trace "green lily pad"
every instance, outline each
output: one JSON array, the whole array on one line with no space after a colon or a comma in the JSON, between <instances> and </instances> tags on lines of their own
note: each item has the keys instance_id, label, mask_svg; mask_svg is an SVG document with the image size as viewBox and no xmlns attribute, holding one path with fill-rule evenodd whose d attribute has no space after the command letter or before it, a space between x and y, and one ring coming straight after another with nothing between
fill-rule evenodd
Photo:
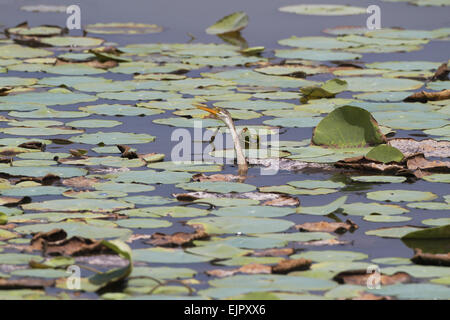
<instances>
[{"instance_id":1,"label":"green lily pad","mask_svg":"<svg viewBox=\"0 0 450 320\"><path fill-rule=\"evenodd\" d=\"M187 222L190 225L194 225L198 224L203 226L208 233L213 234L235 234L239 232L246 234L248 233L252 233L256 234L278 232L283 231L293 226L292 222L284 220L264 218L246 217L212 217L210 218L203 218L193 219Z\"/></svg>"},{"instance_id":2,"label":"green lily pad","mask_svg":"<svg viewBox=\"0 0 450 320\"><path fill-rule=\"evenodd\" d=\"M341 148L350 147L361 147L369 145L384 143L386 139L380 130L376 122L370 113L362 108L349 106L344 106L336 109L326 116L317 126L314 131L312 142L317 145L322 145Z\"/></svg>"},{"instance_id":3,"label":"green lily pad","mask_svg":"<svg viewBox=\"0 0 450 320\"><path fill-rule=\"evenodd\" d=\"M139 249L133 250L133 261L138 261L154 263L173 263L177 264L180 263L184 264L193 263L206 262L214 259L210 257L196 255L184 252L182 249L160 248L150 248L148 249Z\"/></svg>"},{"instance_id":4,"label":"green lily pad","mask_svg":"<svg viewBox=\"0 0 450 320\"><path fill-rule=\"evenodd\" d=\"M450 289L446 286L434 284L418 283L414 283L410 284L396 284L388 286L383 287L377 290L374 290L374 294L378 295L393 296L397 297L398 299L433 300L441 299L444 300L448 300L450 297Z\"/></svg>"},{"instance_id":5,"label":"green lily pad","mask_svg":"<svg viewBox=\"0 0 450 320\"><path fill-rule=\"evenodd\" d=\"M345 186L345 184L341 182L335 182L328 180L323 180L325 181L319 180L300 180L296 181L291 181L286 183L297 188L313 189L318 188L341 188Z\"/></svg>"},{"instance_id":6,"label":"green lily pad","mask_svg":"<svg viewBox=\"0 0 450 320\"><path fill-rule=\"evenodd\" d=\"M123 238L127 239L131 235L131 231L127 229L106 227L101 227L93 226L88 224L76 222L59 222L61 223L38 224L26 225L15 228L15 232L16 231L23 234L30 234L40 232L46 232L50 231L54 229L63 229L67 234L69 238L75 236L87 238L97 239L114 238Z\"/></svg>"},{"instance_id":7,"label":"green lily pad","mask_svg":"<svg viewBox=\"0 0 450 320\"><path fill-rule=\"evenodd\" d=\"M418 230L422 230L420 228L404 226L405 227L395 227L381 228L365 232L366 235L370 235L382 237L387 238L401 238L405 236L407 234Z\"/></svg>"},{"instance_id":8,"label":"green lily pad","mask_svg":"<svg viewBox=\"0 0 450 320\"><path fill-rule=\"evenodd\" d=\"M159 114L164 112L161 110L136 107L130 105L108 104L101 104L99 105L93 105L89 106L81 107L79 109L86 112L96 114L114 116L112 115L121 116L136 116L147 115L149 116Z\"/></svg>"},{"instance_id":9,"label":"green lily pad","mask_svg":"<svg viewBox=\"0 0 450 320\"><path fill-rule=\"evenodd\" d=\"M360 252L347 251L331 250L324 250L322 251L308 251L290 256L291 259L297 259L302 258L311 260L315 262L338 261L344 260L349 261L360 260L368 258L368 255Z\"/></svg>"},{"instance_id":10,"label":"green lily pad","mask_svg":"<svg viewBox=\"0 0 450 320\"><path fill-rule=\"evenodd\" d=\"M55 167L50 166L46 167L12 167L0 168L0 172L8 175L15 176L39 177L43 177L47 175L47 174L51 174L56 175L62 178L67 178L86 175L87 171L85 169L69 167Z\"/></svg>"},{"instance_id":11,"label":"green lily pad","mask_svg":"<svg viewBox=\"0 0 450 320\"><path fill-rule=\"evenodd\" d=\"M119 144L135 144L148 143L154 141L155 137L147 134L126 133L118 132L108 132L106 133L102 132L97 132L95 133L85 134L77 136L71 138L71 141L79 143L90 144L104 144L108 145Z\"/></svg>"},{"instance_id":12,"label":"green lily pad","mask_svg":"<svg viewBox=\"0 0 450 320\"><path fill-rule=\"evenodd\" d=\"M121 201L109 199L61 199L59 200L50 200L41 202L37 202L23 205L23 210L48 211L59 211L63 212L67 211L72 212L81 211L104 212L109 212L117 210L124 209L133 208L135 205Z\"/></svg>"},{"instance_id":13,"label":"green lily pad","mask_svg":"<svg viewBox=\"0 0 450 320\"><path fill-rule=\"evenodd\" d=\"M350 91L360 92L401 91L415 90L421 88L424 84L421 82L416 80L406 79L389 78L373 77L348 77L346 78L341 78L341 80L345 80L348 85L347 90Z\"/></svg>"},{"instance_id":14,"label":"green lily pad","mask_svg":"<svg viewBox=\"0 0 450 320\"><path fill-rule=\"evenodd\" d=\"M85 27L84 30L89 33L102 34L126 34L130 35L141 34L158 33L162 31L162 27L158 26L154 24L150 24L136 23L130 22L128 23L100 23L90 24Z\"/></svg>"},{"instance_id":15,"label":"green lily pad","mask_svg":"<svg viewBox=\"0 0 450 320\"><path fill-rule=\"evenodd\" d=\"M53 52L47 50L36 48L27 47L15 44L9 44L5 45L0 45L0 57L5 59L18 58L28 58L45 57L53 55Z\"/></svg>"},{"instance_id":16,"label":"green lily pad","mask_svg":"<svg viewBox=\"0 0 450 320\"><path fill-rule=\"evenodd\" d=\"M390 215L365 215L363 218L363 220L373 222L404 222L412 220L413 219L409 217Z\"/></svg>"},{"instance_id":17,"label":"green lily pad","mask_svg":"<svg viewBox=\"0 0 450 320\"><path fill-rule=\"evenodd\" d=\"M428 219L422 220L422 223L426 225L435 226L442 226L449 225L450 223L450 218L438 218L434 219Z\"/></svg>"},{"instance_id":18,"label":"green lily pad","mask_svg":"<svg viewBox=\"0 0 450 320\"><path fill-rule=\"evenodd\" d=\"M382 145L377 146L372 149L366 154L366 158L375 160L381 162L385 163L396 162L401 162L404 158L404 156L401 151L394 147L387 145L382 144Z\"/></svg>"},{"instance_id":19,"label":"green lily pad","mask_svg":"<svg viewBox=\"0 0 450 320\"><path fill-rule=\"evenodd\" d=\"M406 209L396 205L388 205L376 203L365 203L359 202L357 203L346 204L342 206L343 212L347 214L352 215L364 216L372 214L391 215L398 215L410 211Z\"/></svg>"},{"instance_id":20,"label":"green lily pad","mask_svg":"<svg viewBox=\"0 0 450 320\"><path fill-rule=\"evenodd\" d=\"M450 183L450 174L430 174L432 175L424 176L423 179L429 182L435 182L446 183Z\"/></svg>"},{"instance_id":21,"label":"green lily pad","mask_svg":"<svg viewBox=\"0 0 450 320\"><path fill-rule=\"evenodd\" d=\"M301 59L317 61L332 61L351 60L360 59L362 56L359 54L347 52L326 50L308 49L279 49L275 51L275 56L280 58L293 59Z\"/></svg>"},{"instance_id":22,"label":"green lily pad","mask_svg":"<svg viewBox=\"0 0 450 320\"><path fill-rule=\"evenodd\" d=\"M2 264L7 264L18 265L27 264L32 260L36 261L38 262L43 260L42 256L37 255L33 255L24 253L0 253L0 258L2 262Z\"/></svg>"},{"instance_id":23,"label":"green lily pad","mask_svg":"<svg viewBox=\"0 0 450 320\"><path fill-rule=\"evenodd\" d=\"M142 229L157 228L161 228L168 227L172 225L172 223L168 221L156 219L141 219L137 218L135 219L123 219L116 222L116 224L122 227L134 229Z\"/></svg>"},{"instance_id":24,"label":"green lily pad","mask_svg":"<svg viewBox=\"0 0 450 320\"><path fill-rule=\"evenodd\" d=\"M298 5L285 6L278 9L282 12L287 12L305 15L333 16L349 15L366 14L366 8L353 6L343 5L319 4L302 4Z\"/></svg>"},{"instance_id":25,"label":"green lily pad","mask_svg":"<svg viewBox=\"0 0 450 320\"><path fill-rule=\"evenodd\" d=\"M385 190L381 191L376 191L367 193L367 198L374 200L382 201L405 202L421 201L430 200L437 198L435 194L431 192L420 191L408 190Z\"/></svg>"},{"instance_id":26,"label":"green lily pad","mask_svg":"<svg viewBox=\"0 0 450 320\"><path fill-rule=\"evenodd\" d=\"M217 216L230 217L236 216L271 217L277 217L286 216L290 214L295 213L295 209L293 208L274 207L268 206L237 206L233 207L227 207L221 208L217 210L212 211L213 214Z\"/></svg>"},{"instance_id":27,"label":"green lily pad","mask_svg":"<svg viewBox=\"0 0 450 320\"><path fill-rule=\"evenodd\" d=\"M200 162L190 161L166 161L162 162L157 162L149 164L148 167L154 169L160 169L172 171L198 172L214 172L222 170L222 166L217 164Z\"/></svg>"},{"instance_id":28,"label":"green lily pad","mask_svg":"<svg viewBox=\"0 0 450 320\"><path fill-rule=\"evenodd\" d=\"M409 203L408 202L407 207L420 209L433 210L450 210L450 204L446 203L436 202L412 202L414 203Z\"/></svg>"},{"instance_id":29,"label":"green lily pad","mask_svg":"<svg viewBox=\"0 0 450 320\"><path fill-rule=\"evenodd\" d=\"M191 174L183 172L173 172L169 171L157 172L153 170L147 170L143 171L135 171L123 172L116 175L112 180L116 182L135 183L151 184L155 184L159 183L164 184L170 184L186 182L191 179Z\"/></svg>"},{"instance_id":30,"label":"green lily pad","mask_svg":"<svg viewBox=\"0 0 450 320\"><path fill-rule=\"evenodd\" d=\"M387 176L376 175L372 176L353 176L349 178L353 181L361 182L374 183L401 183L405 181L406 181L406 177L398 176Z\"/></svg>"},{"instance_id":31,"label":"green lily pad","mask_svg":"<svg viewBox=\"0 0 450 320\"><path fill-rule=\"evenodd\" d=\"M58 36L43 38L39 41L50 46L63 47L92 47L101 45L105 40L96 38L88 37L84 37L66 36L62 37Z\"/></svg>"},{"instance_id":32,"label":"green lily pad","mask_svg":"<svg viewBox=\"0 0 450 320\"><path fill-rule=\"evenodd\" d=\"M318 215L327 215L334 212L335 211L342 207L347 199L347 196L343 196L328 204L323 206L303 207L304 206L297 208L297 213L303 214Z\"/></svg>"},{"instance_id":33,"label":"green lily pad","mask_svg":"<svg viewBox=\"0 0 450 320\"><path fill-rule=\"evenodd\" d=\"M0 102L13 103L34 103L39 102L40 104L44 104L48 106L57 105L65 105L78 103L85 102L91 102L97 100L97 97L85 94L80 93L64 92L53 92L50 91L46 92L38 92L24 93L15 95L7 96L0 97Z\"/></svg>"}]
</instances>

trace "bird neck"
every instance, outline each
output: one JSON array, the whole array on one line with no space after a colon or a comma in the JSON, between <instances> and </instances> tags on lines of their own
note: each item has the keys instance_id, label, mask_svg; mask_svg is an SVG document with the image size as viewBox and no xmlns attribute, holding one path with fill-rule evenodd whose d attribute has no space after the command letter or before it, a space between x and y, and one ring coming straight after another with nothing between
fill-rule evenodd
<instances>
[{"instance_id":1,"label":"bird neck","mask_svg":"<svg viewBox=\"0 0 450 320\"><path fill-rule=\"evenodd\" d=\"M247 174L248 169L248 165L241 145L240 140L235 127L233 123L231 121L228 125L234 144L234 146L237 158L238 167L238 171L239 175L243 176Z\"/></svg>"}]
</instances>

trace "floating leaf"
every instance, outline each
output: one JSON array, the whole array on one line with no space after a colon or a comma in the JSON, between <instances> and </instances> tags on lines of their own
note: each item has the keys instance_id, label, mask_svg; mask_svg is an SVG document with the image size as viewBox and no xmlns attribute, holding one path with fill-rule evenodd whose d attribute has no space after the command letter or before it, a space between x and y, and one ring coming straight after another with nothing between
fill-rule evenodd
<instances>
[{"instance_id":1,"label":"floating leaf","mask_svg":"<svg viewBox=\"0 0 450 320\"><path fill-rule=\"evenodd\" d=\"M224 17L211 26L206 29L206 33L210 34L219 35L239 31L246 27L248 24L248 15L244 12L237 12L232 14L231 14Z\"/></svg>"},{"instance_id":2,"label":"floating leaf","mask_svg":"<svg viewBox=\"0 0 450 320\"><path fill-rule=\"evenodd\" d=\"M409 190L384 190L382 191L376 191L367 193L367 198L374 200L382 201L405 202L432 200L438 197L432 192L419 191Z\"/></svg>"},{"instance_id":3,"label":"floating leaf","mask_svg":"<svg viewBox=\"0 0 450 320\"><path fill-rule=\"evenodd\" d=\"M328 204L323 206L305 207L300 207L297 209L297 213L303 214L318 215L327 215L334 212L335 211L342 207L347 199L347 196L343 196Z\"/></svg>"},{"instance_id":4,"label":"floating leaf","mask_svg":"<svg viewBox=\"0 0 450 320\"><path fill-rule=\"evenodd\" d=\"M350 147L361 147L369 145L384 143L386 139L380 130L376 122L369 112L359 107L345 106L336 109L326 116L317 126L314 131L312 142L317 145L322 145L341 148Z\"/></svg>"},{"instance_id":5,"label":"floating leaf","mask_svg":"<svg viewBox=\"0 0 450 320\"><path fill-rule=\"evenodd\" d=\"M367 153L365 157L369 159L385 163L396 162L401 162L404 158L404 156L401 151L400 151L396 148L391 146L382 144L382 145L377 146L372 149Z\"/></svg>"},{"instance_id":6,"label":"floating leaf","mask_svg":"<svg viewBox=\"0 0 450 320\"><path fill-rule=\"evenodd\" d=\"M100 23L90 24L86 26L84 30L89 33L104 34L141 34L158 33L162 31L162 27L152 24L135 23L129 22L131 23Z\"/></svg>"},{"instance_id":7,"label":"floating leaf","mask_svg":"<svg viewBox=\"0 0 450 320\"><path fill-rule=\"evenodd\" d=\"M305 15L335 16L347 15L366 14L366 8L360 7L351 6L343 5L319 4L303 4L299 5L284 6L278 9L283 12L288 12Z\"/></svg>"}]
</instances>

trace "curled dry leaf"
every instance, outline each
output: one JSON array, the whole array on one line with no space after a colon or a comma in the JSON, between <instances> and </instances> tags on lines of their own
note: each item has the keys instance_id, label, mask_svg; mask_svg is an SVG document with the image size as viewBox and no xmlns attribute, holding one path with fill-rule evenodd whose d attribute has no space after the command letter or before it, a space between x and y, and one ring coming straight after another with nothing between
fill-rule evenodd
<instances>
[{"instance_id":1,"label":"curled dry leaf","mask_svg":"<svg viewBox=\"0 0 450 320\"><path fill-rule=\"evenodd\" d=\"M199 199L210 198L228 198L245 199L249 199L261 201L272 200L289 197L289 196L284 195L276 193L271 193L255 192L233 193L220 193L206 192L201 191L197 192L190 192L186 193L172 194L178 201L194 201ZM291 197L295 200L296 198Z\"/></svg>"},{"instance_id":2,"label":"curled dry leaf","mask_svg":"<svg viewBox=\"0 0 450 320\"><path fill-rule=\"evenodd\" d=\"M446 89L448 90L444 90L437 92L431 92L423 91L415 93L405 98L403 101L408 102L419 102L424 103L428 101L437 101L450 99L450 89Z\"/></svg>"},{"instance_id":3,"label":"curled dry leaf","mask_svg":"<svg viewBox=\"0 0 450 320\"><path fill-rule=\"evenodd\" d=\"M230 174L218 174L206 175L202 173L198 173L200 174L194 174L192 177L193 181L199 181L197 182L208 181L233 181L240 180L242 177L236 175Z\"/></svg>"},{"instance_id":4,"label":"curled dry leaf","mask_svg":"<svg viewBox=\"0 0 450 320\"><path fill-rule=\"evenodd\" d=\"M348 231L352 232L358 228L358 224L357 226L352 220L349 219L344 222L330 222L324 221L309 223L299 224L294 227L300 231L315 232L334 232L340 234L344 233Z\"/></svg>"},{"instance_id":5,"label":"curled dry leaf","mask_svg":"<svg viewBox=\"0 0 450 320\"><path fill-rule=\"evenodd\" d=\"M430 80L433 81L439 80L444 81L448 80L448 76L450 72L450 70L448 67L447 61L439 67L433 76Z\"/></svg>"},{"instance_id":6,"label":"curled dry leaf","mask_svg":"<svg viewBox=\"0 0 450 320\"><path fill-rule=\"evenodd\" d=\"M209 270L205 272L208 276L225 277L231 276L237 273L254 274L286 274L292 271L300 271L309 269L312 262L307 259L302 258L298 259L287 259L280 261L277 265L273 266L269 266L261 264L254 263L245 265L235 269L219 269Z\"/></svg>"},{"instance_id":7,"label":"curled dry leaf","mask_svg":"<svg viewBox=\"0 0 450 320\"><path fill-rule=\"evenodd\" d=\"M426 160L423 154L417 154L406 159L406 165L409 170L421 170L432 171L445 172L450 171L450 161L437 161L439 160L432 161Z\"/></svg>"},{"instance_id":8,"label":"curled dry leaf","mask_svg":"<svg viewBox=\"0 0 450 320\"><path fill-rule=\"evenodd\" d=\"M28 181L32 181L40 183L43 185L51 185L55 182L60 180L60 177L54 174L49 173L49 174L46 175L42 177L20 177L16 182L16 184L21 182Z\"/></svg>"},{"instance_id":9,"label":"curled dry leaf","mask_svg":"<svg viewBox=\"0 0 450 320\"><path fill-rule=\"evenodd\" d=\"M193 240L199 240L208 239L209 235L204 231L200 229L198 229L193 233L177 232L172 235L169 235L162 233L157 232L151 235L151 240L144 242L150 244L157 246L171 246L169 247L178 246L187 246L192 245Z\"/></svg>"},{"instance_id":10,"label":"curled dry leaf","mask_svg":"<svg viewBox=\"0 0 450 320\"><path fill-rule=\"evenodd\" d=\"M45 255L54 255L77 256L99 254L112 252L109 248L102 244L102 241L83 238L81 237L75 237L67 238L67 233L62 229L55 229L48 232L40 232L34 235L31 241L29 248L31 250L36 250L40 251Z\"/></svg>"},{"instance_id":11,"label":"curled dry leaf","mask_svg":"<svg viewBox=\"0 0 450 320\"><path fill-rule=\"evenodd\" d=\"M333 279L335 281L341 284L346 284L366 286L368 279L372 274L367 272L366 270L351 270L347 271L344 271L337 274ZM411 282L412 279L410 275L404 272L398 272L392 275L385 275L381 274L380 283L382 285L390 285L400 283L404 283Z\"/></svg>"},{"instance_id":12,"label":"curled dry leaf","mask_svg":"<svg viewBox=\"0 0 450 320\"><path fill-rule=\"evenodd\" d=\"M124 158L130 159L134 159L138 158L138 156L136 152L131 150L132 149L128 146L124 145L117 145L117 147L121 153L121 157Z\"/></svg>"},{"instance_id":13,"label":"curled dry leaf","mask_svg":"<svg viewBox=\"0 0 450 320\"><path fill-rule=\"evenodd\" d=\"M312 261L308 259L300 258L298 259L286 259L281 261L276 265L272 267L272 273L279 274L286 274L293 271L301 271L309 269L312 263Z\"/></svg>"},{"instance_id":14,"label":"curled dry leaf","mask_svg":"<svg viewBox=\"0 0 450 320\"><path fill-rule=\"evenodd\" d=\"M44 151L46 146L44 143L37 141L29 141L31 142L26 142L18 145L18 147L29 149L34 149Z\"/></svg>"},{"instance_id":15,"label":"curled dry leaf","mask_svg":"<svg viewBox=\"0 0 450 320\"><path fill-rule=\"evenodd\" d=\"M300 204L300 200L297 198L292 197L290 196L280 195L280 197L272 200L268 200L262 203L262 205L271 206L299 206Z\"/></svg>"},{"instance_id":16,"label":"curled dry leaf","mask_svg":"<svg viewBox=\"0 0 450 320\"><path fill-rule=\"evenodd\" d=\"M402 164L396 163L391 163L387 164L375 161L367 158L363 156L359 156L357 157L347 158L336 162L335 165L338 168L346 168L350 169L380 172L391 174L403 173L403 175L412 175L412 172L405 172L405 168Z\"/></svg>"},{"instance_id":17,"label":"curled dry leaf","mask_svg":"<svg viewBox=\"0 0 450 320\"><path fill-rule=\"evenodd\" d=\"M450 266L450 253L441 254L425 253L420 249L415 249L415 254L411 260L412 261L417 264L424 265Z\"/></svg>"},{"instance_id":18,"label":"curled dry leaf","mask_svg":"<svg viewBox=\"0 0 450 320\"><path fill-rule=\"evenodd\" d=\"M0 205L2 205L8 207L12 207L17 206L22 204L26 204L31 202L31 198L27 196L19 198L13 197L0 197Z\"/></svg>"}]
</instances>

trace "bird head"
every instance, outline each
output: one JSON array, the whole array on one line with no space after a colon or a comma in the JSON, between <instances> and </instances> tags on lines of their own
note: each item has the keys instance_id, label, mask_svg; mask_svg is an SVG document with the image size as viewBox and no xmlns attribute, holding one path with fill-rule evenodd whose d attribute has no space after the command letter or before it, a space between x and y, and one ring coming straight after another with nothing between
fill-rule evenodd
<instances>
[{"instance_id":1,"label":"bird head","mask_svg":"<svg viewBox=\"0 0 450 320\"><path fill-rule=\"evenodd\" d=\"M206 106L202 104L194 104L195 107L202 110L206 111L211 114L216 118L221 120L226 123L227 123L232 120L231 114L226 110L222 108L218 107L213 107L211 108Z\"/></svg>"}]
</instances>

